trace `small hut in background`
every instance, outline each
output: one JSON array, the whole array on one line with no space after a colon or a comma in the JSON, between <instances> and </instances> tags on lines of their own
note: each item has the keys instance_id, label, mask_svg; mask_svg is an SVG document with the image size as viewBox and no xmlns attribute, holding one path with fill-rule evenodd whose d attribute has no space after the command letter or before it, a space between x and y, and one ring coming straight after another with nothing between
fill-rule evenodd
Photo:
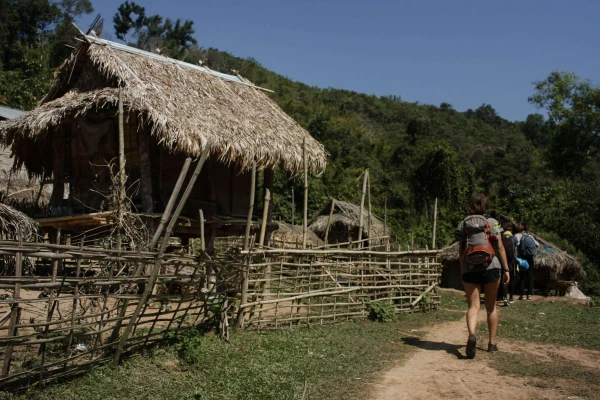
<instances>
[{"instance_id":1,"label":"small hut in background","mask_svg":"<svg viewBox=\"0 0 600 400\"><path fill-rule=\"evenodd\" d=\"M327 237L327 243L330 244L351 242L358 240L360 225L360 206L349 202L337 200L331 200L335 202L333 213L331 213L331 202L326 206L313 221L309 226L310 230L317 234L320 239L324 240L328 225L329 225L329 231ZM365 208L363 212L362 230L363 228L362 239L382 238L385 234L385 230L383 222L373 215L369 215L369 211Z\"/></svg>"},{"instance_id":2,"label":"small hut in background","mask_svg":"<svg viewBox=\"0 0 600 400\"><path fill-rule=\"evenodd\" d=\"M0 147L0 171L4 174L8 173L13 166L14 160L11 156L11 152L9 148ZM22 115L26 112L24 111L7 107L3 106L0 106L0 122L13 119Z\"/></svg>"},{"instance_id":3,"label":"small hut in background","mask_svg":"<svg viewBox=\"0 0 600 400\"><path fill-rule=\"evenodd\" d=\"M177 228L176 235L182 237L199 236L199 210L203 210L208 236L242 234L246 225L253 166L263 173L263 187L272 189L274 168L279 167L292 175L303 172L303 152L306 156L309 173L319 173L325 168L326 154L323 146L281 109L259 88L240 76L229 75L88 35L56 72L53 85L38 107L22 116L0 124L0 133L5 145L11 146L18 167L24 166L28 174L54 183L48 213L39 222L44 229L62 229L63 233L83 231L111 223L106 198L112 184L108 164L119 164L119 130L117 106L121 87L124 107L124 147L128 194L134 210L149 218L160 218L173 191L186 157L198 157L209 144L210 154L185 205L182 215L186 222Z\"/></svg>"},{"instance_id":4,"label":"small hut in background","mask_svg":"<svg viewBox=\"0 0 600 400\"><path fill-rule=\"evenodd\" d=\"M547 292L551 288L558 289L564 289L578 277L585 274L580 262L572 255L561 249L556 245L545 240L537 235L530 233L540 244L535 257L534 282L536 288L541 289ZM443 249L440 256L443 268L442 273L441 286L447 288L451 288L463 290L462 279L462 273L459 261L459 242L454 242Z\"/></svg>"},{"instance_id":5,"label":"small hut in background","mask_svg":"<svg viewBox=\"0 0 600 400\"><path fill-rule=\"evenodd\" d=\"M273 232L271 238L270 246L278 248L302 248L303 242L303 231L302 226L292 225L285 222L277 222L279 228ZM308 229L307 232L307 247L312 248L321 246L325 243L318 237L316 233Z\"/></svg>"}]
</instances>

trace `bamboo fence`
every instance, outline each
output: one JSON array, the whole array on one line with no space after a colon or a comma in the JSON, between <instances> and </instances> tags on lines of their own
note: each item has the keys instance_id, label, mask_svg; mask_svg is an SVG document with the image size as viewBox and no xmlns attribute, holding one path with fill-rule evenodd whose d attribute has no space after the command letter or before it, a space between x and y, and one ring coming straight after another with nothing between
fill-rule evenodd
<instances>
[{"instance_id":1,"label":"bamboo fence","mask_svg":"<svg viewBox=\"0 0 600 400\"><path fill-rule=\"evenodd\" d=\"M337 249L317 250L274 249L270 250L255 250L249 254L247 269L247 285L241 286L248 289L239 307L242 317L238 319L238 325L259 329L302 326L317 324L321 325L351 318L369 316L369 302L379 301L391 304L397 313L437 309L439 298L436 291L441 265L436 261L437 251L417 251L397 252Z\"/></svg>"},{"instance_id":2,"label":"bamboo fence","mask_svg":"<svg viewBox=\"0 0 600 400\"><path fill-rule=\"evenodd\" d=\"M74 375L113 360L116 354L128 355L167 338L181 329L188 329L202 324L227 326L227 295L239 292L241 263L231 255L218 259L177 254L166 254L156 263L158 253L142 251L118 251L86 246L28 243L0 241L0 262L12 261L15 266L13 274L0 276L0 387L6 390L23 388L36 381L41 385L55 379ZM35 274L22 274L23 259L28 259L35 264ZM148 285L155 265L160 266L154 286ZM139 313L135 311L145 292L148 296Z\"/></svg>"},{"instance_id":3,"label":"bamboo fence","mask_svg":"<svg viewBox=\"0 0 600 400\"><path fill-rule=\"evenodd\" d=\"M0 385L5 390L18 390L36 382L40 385L61 378L70 377L106 363L113 362L169 338L179 330L197 328L219 328L223 337L228 337L228 327L235 319L237 324L252 329L286 328L316 324L324 324L367 315L370 301L382 301L393 304L397 313L435 309L439 303L436 287L440 274L436 251L391 252L366 249L275 249L255 247L245 251L236 246L216 252L214 257L132 250L113 250L90 245L82 239L77 243L63 239L68 244L55 244L0 240L0 263L15 265L0 276Z\"/></svg>"}]
</instances>

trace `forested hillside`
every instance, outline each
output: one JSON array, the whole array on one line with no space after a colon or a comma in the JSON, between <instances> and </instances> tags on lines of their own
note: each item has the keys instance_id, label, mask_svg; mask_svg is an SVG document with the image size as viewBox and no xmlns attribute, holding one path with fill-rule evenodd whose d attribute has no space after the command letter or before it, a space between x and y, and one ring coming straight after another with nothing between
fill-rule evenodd
<instances>
[{"instance_id":1,"label":"forested hillside","mask_svg":"<svg viewBox=\"0 0 600 400\"><path fill-rule=\"evenodd\" d=\"M518 220L529 219L533 231L580 255L588 272L587 289L600 292L598 268L600 261L600 186L598 144L600 89L569 73L550 73L531 88L531 102L540 106L540 114L530 115L524 122L510 122L498 116L492 105L484 104L473 110L458 112L449 104L425 105L402 101L401 94L379 97L338 89L309 87L268 70L252 59L242 59L210 47L210 43L196 43L192 21L175 21L147 15L143 7L126 1L113 16L105 16L104 30L115 30L117 38L143 49L161 49L164 54L193 63L201 62L213 69L228 73L238 73L258 85L274 90L273 99L325 146L330 155L327 168L321 177L310 179L309 219L322 209L332 197L358 203L360 198L361 175L366 167L370 169L374 212L382 216L385 199L394 239L403 244L431 245L433 199L439 198L438 247L450 242L454 228L463 215L467 199L473 191L481 190L491 198L492 208ZM70 50L64 45L75 45L71 21L79 15L93 11L89 0L0 0L0 105L31 109L48 87L53 70ZM290 221L291 215L291 193L294 188L297 224L301 217L302 179L277 175L274 202L275 217Z\"/></svg>"}]
</instances>

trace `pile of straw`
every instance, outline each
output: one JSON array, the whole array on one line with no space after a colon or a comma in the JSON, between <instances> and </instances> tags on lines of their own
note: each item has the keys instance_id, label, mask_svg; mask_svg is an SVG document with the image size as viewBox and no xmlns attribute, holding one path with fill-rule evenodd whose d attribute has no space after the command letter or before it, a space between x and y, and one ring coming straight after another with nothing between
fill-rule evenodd
<instances>
[{"instance_id":1,"label":"pile of straw","mask_svg":"<svg viewBox=\"0 0 600 400\"><path fill-rule=\"evenodd\" d=\"M37 223L24 214L0 202L0 238L3 240L17 240L19 237L19 232L24 241L32 241L37 237L38 231L38 227Z\"/></svg>"}]
</instances>

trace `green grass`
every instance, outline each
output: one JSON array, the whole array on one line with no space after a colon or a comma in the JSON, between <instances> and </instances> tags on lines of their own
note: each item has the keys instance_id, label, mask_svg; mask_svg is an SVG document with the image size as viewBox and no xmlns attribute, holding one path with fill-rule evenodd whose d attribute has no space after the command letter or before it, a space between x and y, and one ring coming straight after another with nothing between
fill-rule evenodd
<instances>
[{"instance_id":1,"label":"green grass","mask_svg":"<svg viewBox=\"0 0 600 400\"><path fill-rule=\"evenodd\" d=\"M579 365L561 358L556 358L552 361L547 361L541 362L534 358L520 354L501 352L492 356L491 366L497 369L501 374L532 378L527 384L539 387L559 390L571 396L577 396L588 399L597 398L600 391L600 387L598 383L599 370Z\"/></svg>"},{"instance_id":2,"label":"green grass","mask_svg":"<svg viewBox=\"0 0 600 400\"><path fill-rule=\"evenodd\" d=\"M16 399L94 399L103 400L116 398L141 399L301 399L306 384L309 399L359 399L380 376L379 372L392 367L396 361L414 351L414 347L404 343L402 339L411 336L421 337L431 324L458 319L463 315L451 311L442 310L428 313L401 314L395 322L380 323L363 320L350 321L328 326L264 332L245 331L232 334L230 344L213 335L181 335L170 345L158 348L145 355L126 360L120 367L105 366L79 378L63 383L49 386L43 391L32 390L16 397ZM442 293L443 309L464 308L464 297L451 293Z\"/></svg>"},{"instance_id":3,"label":"green grass","mask_svg":"<svg viewBox=\"0 0 600 400\"><path fill-rule=\"evenodd\" d=\"M508 338L543 343L548 343L600 350L600 308L593 308L560 300L553 303L547 301L538 302L517 301L508 307L500 307L500 324L498 334L499 338Z\"/></svg>"},{"instance_id":4,"label":"green grass","mask_svg":"<svg viewBox=\"0 0 600 400\"><path fill-rule=\"evenodd\" d=\"M490 364L502 374L530 378L530 385L557 390L570 395L585 398L597 398L600 391L598 380L600 373L600 363L597 369L584 366L560 356L560 350L553 349L551 360L538 358L527 351L516 353L502 352L502 342L511 339L541 344L574 346L583 349L600 350L600 309L588 307L561 299L551 303L548 298L539 302L517 301L508 307L500 307L500 323L498 334L500 352L489 357ZM480 323L478 333L483 343L487 343L487 323Z\"/></svg>"}]
</instances>

